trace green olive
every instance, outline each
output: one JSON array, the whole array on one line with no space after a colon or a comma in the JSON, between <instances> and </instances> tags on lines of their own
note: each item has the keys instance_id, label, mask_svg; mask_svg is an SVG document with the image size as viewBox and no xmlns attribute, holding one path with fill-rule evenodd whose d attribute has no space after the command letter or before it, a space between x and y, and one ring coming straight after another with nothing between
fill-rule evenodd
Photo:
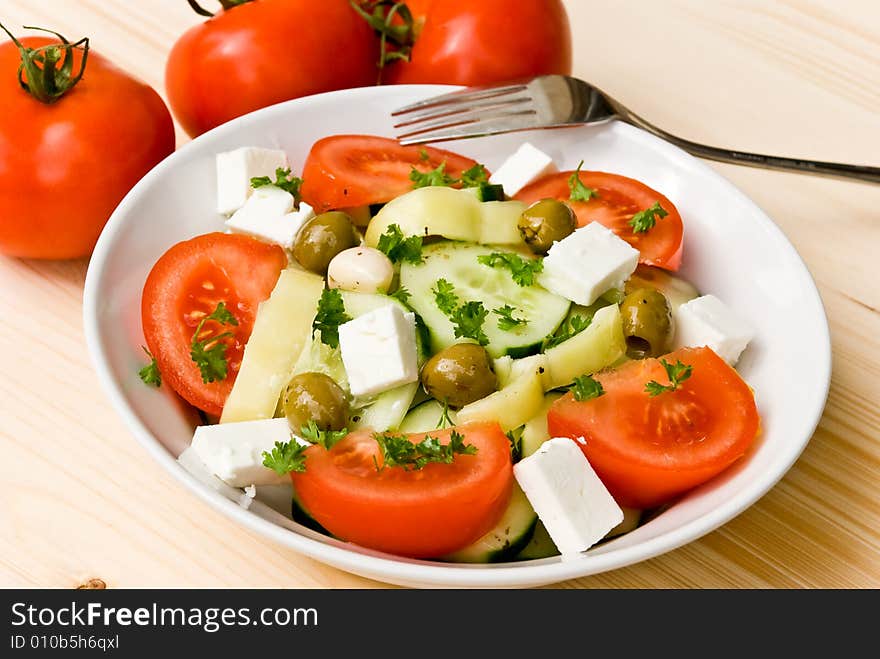
<instances>
[{"instance_id":1,"label":"green olive","mask_svg":"<svg viewBox=\"0 0 880 659\"><path fill-rule=\"evenodd\" d=\"M423 366L421 373L421 381L425 390L429 395L442 402L446 402L450 407L459 408L487 396L497 389L497 378L492 368L486 350L477 344L461 343L450 346L435 355Z\"/></svg>"},{"instance_id":2,"label":"green olive","mask_svg":"<svg viewBox=\"0 0 880 659\"><path fill-rule=\"evenodd\" d=\"M633 359L642 359L648 357L656 357L666 353L672 334L672 318L669 302L660 291L650 288L639 288L628 293L621 304L621 312L627 345L627 355Z\"/></svg>"},{"instance_id":3,"label":"green olive","mask_svg":"<svg viewBox=\"0 0 880 659\"><path fill-rule=\"evenodd\" d=\"M518 222L518 229L523 239L533 252L537 254L546 254L556 241L560 241L572 233L577 225L575 214L569 205L556 199L544 199L534 203L523 212Z\"/></svg>"},{"instance_id":4,"label":"green olive","mask_svg":"<svg viewBox=\"0 0 880 659\"><path fill-rule=\"evenodd\" d=\"M348 424L349 406L345 393L334 380L322 373L310 372L294 376L289 383L283 396L283 409L292 431L299 433L302 427L313 420L320 430L342 430Z\"/></svg>"},{"instance_id":5,"label":"green olive","mask_svg":"<svg viewBox=\"0 0 880 659\"><path fill-rule=\"evenodd\" d=\"M357 246L359 242L351 219L346 213L338 211L331 211L319 215L306 222L298 234L293 247L293 254L295 258L305 269L320 274L326 274L330 261L339 253L346 249Z\"/></svg>"}]
</instances>

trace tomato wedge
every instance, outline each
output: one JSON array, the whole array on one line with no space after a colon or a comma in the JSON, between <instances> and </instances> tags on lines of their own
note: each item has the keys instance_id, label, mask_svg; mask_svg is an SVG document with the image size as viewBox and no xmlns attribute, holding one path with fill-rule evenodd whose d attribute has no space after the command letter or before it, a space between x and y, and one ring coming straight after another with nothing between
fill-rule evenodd
<instances>
[{"instance_id":1,"label":"tomato wedge","mask_svg":"<svg viewBox=\"0 0 880 659\"><path fill-rule=\"evenodd\" d=\"M163 380L188 402L210 414L219 416L240 367L243 350L252 330L257 306L269 296L287 259L283 249L245 236L211 232L174 245L157 261L147 278L142 295L142 323L147 346L157 361ZM226 325L210 320L202 328L202 340L229 331L232 335L221 340L226 344L227 376L221 381L205 383L190 353L193 335L201 319L215 310L221 301L234 316L239 325Z\"/></svg>"},{"instance_id":2,"label":"tomato wedge","mask_svg":"<svg viewBox=\"0 0 880 659\"><path fill-rule=\"evenodd\" d=\"M382 463L378 445L371 431L365 430L352 433L328 450L316 445L306 450L305 473L291 473L297 497L309 514L334 536L373 549L415 558L437 557L467 546L489 531L500 518L509 502L513 479L509 442L497 424L469 424L454 428L464 436L464 442L478 448L474 455L456 455L452 463L431 463L418 470L406 470L402 467L387 467L378 472L373 458ZM452 428L429 433L443 443L448 443ZM425 432L407 436L411 441L418 442L425 438Z\"/></svg>"},{"instance_id":3,"label":"tomato wedge","mask_svg":"<svg viewBox=\"0 0 880 659\"><path fill-rule=\"evenodd\" d=\"M683 226L680 214L668 198L637 180L611 173L592 171L581 171L579 175L581 182L587 187L597 191L599 197L593 197L587 202L570 200L571 192L569 180L575 172L570 171L547 175L527 186L516 195L517 199L529 204L547 198L554 198L568 202L577 215L579 227L595 220L610 229L640 252L640 263L656 266L674 271L679 268L682 256ZM656 225L645 232L635 233L629 223L635 214L651 207L656 201L669 215L657 220Z\"/></svg>"},{"instance_id":4,"label":"tomato wedge","mask_svg":"<svg viewBox=\"0 0 880 659\"><path fill-rule=\"evenodd\" d=\"M594 376L603 386L606 395L578 403L570 393L556 401L548 413L548 427L552 437L584 438L585 443L578 443L598 475L620 505L638 508L651 508L662 504L717 475L743 455L752 443L759 429L759 418L752 391L735 370L710 349L705 348L684 348L669 354L664 359L672 365L678 360L692 367L692 375L675 389L652 397L645 391L646 384L653 380L665 385L670 381L658 358L631 362L616 370Z\"/></svg>"},{"instance_id":5,"label":"tomato wedge","mask_svg":"<svg viewBox=\"0 0 880 659\"><path fill-rule=\"evenodd\" d=\"M319 140L312 146L303 169L302 198L318 212L334 209L384 203L413 189L410 173L413 167L422 172L430 171L445 163L445 171L450 177L459 178L463 172L477 164L473 160L451 152L430 147L402 146L395 140L376 136L356 135L337 135Z\"/></svg>"}]
</instances>

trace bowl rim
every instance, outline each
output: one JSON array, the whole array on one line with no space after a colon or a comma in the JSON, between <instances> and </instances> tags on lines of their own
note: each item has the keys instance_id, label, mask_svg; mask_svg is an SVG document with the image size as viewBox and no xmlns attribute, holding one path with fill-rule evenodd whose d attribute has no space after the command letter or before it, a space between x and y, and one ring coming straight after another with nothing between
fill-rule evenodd
<instances>
[{"instance_id":1,"label":"bowl rim","mask_svg":"<svg viewBox=\"0 0 880 659\"><path fill-rule=\"evenodd\" d=\"M789 249L794 263L799 263L809 285L806 289L824 321L816 328L819 352L811 356L820 384L805 419L804 434L778 461L777 469L765 472L721 505L679 526L636 545L547 563L545 559L493 565L462 565L405 559L337 546L306 536L252 513L199 481L182 467L132 410L121 387L115 382L101 338L99 292L116 236L124 230L129 207L150 189L155 180L209 136L234 132L243 120L288 112L288 108L326 102L327 97L355 99L380 94L417 94L427 96L460 88L446 85L397 85L393 86L352 88L291 100L252 112L215 128L185 144L147 173L128 193L113 212L99 238L87 269L83 295L83 322L87 348L100 383L127 429L161 466L198 497L248 529L314 559L355 574L399 585L470 587L525 587L548 584L616 569L666 553L711 532L738 515L767 493L789 470L809 443L823 414L829 391L832 365L831 340L826 311L814 279L804 260L782 231L754 201L721 174L679 148L633 126L620 123L615 129L625 131L630 139L688 165L694 172L710 177L745 204L762 224Z\"/></svg>"}]
</instances>

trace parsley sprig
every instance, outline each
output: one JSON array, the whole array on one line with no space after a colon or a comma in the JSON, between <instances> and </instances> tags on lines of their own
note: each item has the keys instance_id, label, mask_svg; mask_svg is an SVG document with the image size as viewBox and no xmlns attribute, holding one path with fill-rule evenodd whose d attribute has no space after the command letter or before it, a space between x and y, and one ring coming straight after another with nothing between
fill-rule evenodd
<instances>
[{"instance_id":1,"label":"parsley sprig","mask_svg":"<svg viewBox=\"0 0 880 659\"><path fill-rule=\"evenodd\" d=\"M211 335L203 339L199 338L206 321L213 320L222 325L238 326L238 322L234 316L226 307L224 302L219 302L217 306L213 312L203 317L197 326L191 340L191 358L199 368L203 383L210 383L223 380L227 377L228 369L228 363L226 357L228 345L221 340L234 335L229 330L216 335Z\"/></svg>"},{"instance_id":2,"label":"parsley sprig","mask_svg":"<svg viewBox=\"0 0 880 659\"><path fill-rule=\"evenodd\" d=\"M505 304L504 306L494 309L493 313L499 316L498 322L497 324L498 328L504 331L512 331L519 327L524 326L528 323L527 319L514 317L513 314L516 310L513 306Z\"/></svg>"},{"instance_id":3,"label":"parsley sprig","mask_svg":"<svg viewBox=\"0 0 880 659\"><path fill-rule=\"evenodd\" d=\"M438 279L432 291L435 297L435 301L438 307L445 315L450 316L454 314L459 305L459 299L454 290L454 286L445 279Z\"/></svg>"},{"instance_id":4,"label":"parsley sprig","mask_svg":"<svg viewBox=\"0 0 880 659\"><path fill-rule=\"evenodd\" d=\"M505 433L510 443L511 457L513 462L518 462L522 456L522 438L525 426L520 426L519 428L510 430Z\"/></svg>"},{"instance_id":5,"label":"parsley sprig","mask_svg":"<svg viewBox=\"0 0 880 659\"><path fill-rule=\"evenodd\" d=\"M535 278L543 269L543 261L539 259L528 259L512 253L495 252L491 254L478 256L477 259L480 264L495 268L501 267L509 270L515 283L523 287L532 286L535 282Z\"/></svg>"},{"instance_id":6,"label":"parsley sprig","mask_svg":"<svg viewBox=\"0 0 880 659\"><path fill-rule=\"evenodd\" d=\"M348 432L347 427L337 431L319 429L315 421L311 418L308 423L301 426L300 434L302 438L313 443L321 446L328 450L332 448L337 443L347 436Z\"/></svg>"},{"instance_id":7,"label":"parsley sprig","mask_svg":"<svg viewBox=\"0 0 880 659\"><path fill-rule=\"evenodd\" d=\"M454 338L471 338L483 346L488 344L489 340L483 330L483 325L489 313L480 301L468 301L462 304L451 283L444 279L439 279L432 290L438 308L447 316L454 326Z\"/></svg>"},{"instance_id":8,"label":"parsley sprig","mask_svg":"<svg viewBox=\"0 0 880 659\"><path fill-rule=\"evenodd\" d=\"M398 224L390 224L379 240L376 248L384 253L392 262L396 263L405 261L415 265L422 263L422 237L418 235L406 237Z\"/></svg>"},{"instance_id":9,"label":"parsley sprig","mask_svg":"<svg viewBox=\"0 0 880 659\"><path fill-rule=\"evenodd\" d=\"M339 326L351 320L351 318L346 312L341 294L338 289L324 289L317 305L317 311L312 326L313 333L320 330L321 342L333 348L339 347Z\"/></svg>"},{"instance_id":10,"label":"parsley sprig","mask_svg":"<svg viewBox=\"0 0 880 659\"><path fill-rule=\"evenodd\" d=\"M159 370L157 361L150 351L144 346L142 347L144 351L151 361L150 363L139 370L138 374L140 378L145 384L159 388L162 382L161 374Z\"/></svg>"},{"instance_id":11,"label":"parsley sprig","mask_svg":"<svg viewBox=\"0 0 880 659\"><path fill-rule=\"evenodd\" d=\"M677 390L683 382L691 377L693 368L692 365L687 365L678 360L673 365L661 358L659 362L663 365L670 383L669 385L663 385L654 380L648 382L645 387L645 391L653 398L667 391L671 392Z\"/></svg>"},{"instance_id":12,"label":"parsley sprig","mask_svg":"<svg viewBox=\"0 0 880 659\"><path fill-rule=\"evenodd\" d=\"M271 180L269 176L255 177L251 178L251 187L255 189L261 187L273 185L290 193L298 204L300 199L300 190L303 183L303 179L292 175L290 168L277 168L275 174L275 181Z\"/></svg>"},{"instance_id":13,"label":"parsley sprig","mask_svg":"<svg viewBox=\"0 0 880 659\"><path fill-rule=\"evenodd\" d=\"M589 375L584 375L575 378L573 384L570 388L576 401L580 402L598 398L606 393L601 383Z\"/></svg>"},{"instance_id":14,"label":"parsley sprig","mask_svg":"<svg viewBox=\"0 0 880 659\"><path fill-rule=\"evenodd\" d=\"M551 334L544 339L542 346L542 352L548 349L556 346L573 337L588 328L592 320L592 316L572 315L561 326L555 335Z\"/></svg>"},{"instance_id":15,"label":"parsley sprig","mask_svg":"<svg viewBox=\"0 0 880 659\"><path fill-rule=\"evenodd\" d=\"M668 212L661 207L659 202L655 202L652 206L645 210L636 213L628 222L634 233L639 233L646 232L655 226L657 219L661 219L667 216Z\"/></svg>"},{"instance_id":16,"label":"parsley sprig","mask_svg":"<svg viewBox=\"0 0 880 659\"><path fill-rule=\"evenodd\" d=\"M306 467L305 463L306 457L304 454L309 445L300 444L297 440L292 438L289 442L276 442L271 452L264 451L262 454L263 460L262 464L282 476L294 472L302 473L306 471Z\"/></svg>"},{"instance_id":17,"label":"parsley sprig","mask_svg":"<svg viewBox=\"0 0 880 659\"><path fill-rule=\"evenodd\" d=\"M454 426L455 424L454 420L451 418L449 405L447 401L444 401L441 416L436 427L438 429L442 429L448 427Z\"/></svg>"},{"instance_id":18,"label":"parsley sprig","mask_svg":"<svg viewBox=\"0 0 880 659\"><path fill-rule=\"evenodd\" d=\"M408 471L419 470L432 463L438 463L451 464L456 455L472 455L477 453L477 446L464 444L464 435L452 430L448 444L442 444L439 439L428 435L419 443L414 443L405 435L395 435L388 433L378 433L374 434L382 456L382 465L374 458L374 463L377 471L381 471L387 467L402 467Z\"/></svg>"},{"instance_id":19,"label":"parsley sprig","mask_svg":"<svg viewBox=\"0 0 880 659\"><path fill-rule=\"evenodd\" d=\"M570 195L569 199L572 201L588 201L594 197L599 198L598 190L587 187L581 180L580 174L584 161L582 160L568 179L568 183L570 190Z\"/></svg>"},{"instance_id":20,"label":"parsley sprig","mask_svg":"<svg viewBox=\"0 0 880 659\"><path fill-rule=\"evenodd\" d=\"M445 160L434 169L424 172L412 167L409 177L413 184L414 189L437 186L442 187L451 187L459 184L464 188L477 187L481 184L488 182L488 172L482 164L477 164L462 172L461 178L456 178L448 174L446 170L447 164ZM422 150L419 158L424 162L430 159L426 151Z\"/></svg>"},{"instance_id":21,"label":"parsley sprig","mask_svg":"<svg viewBox=\"0 0 880 659\"><path fill-rule=\"evenodd\" d=\"M404 287L400 286L394 293L390 294L390 297L392 297L404 304L408 304L411 297L411 293Z\"/></svg>"},{"instance_id":22,"label":"parsley sprig","mask_svg":"<svg viewBox=\"0 0 880 659\"><path fill-rule=\"evenodd\" d=\"M478 163L463 172L459 181L464 188L477 187L484 183L488 183L488 173L484 166Z\"/></svg>"}]
</instances>

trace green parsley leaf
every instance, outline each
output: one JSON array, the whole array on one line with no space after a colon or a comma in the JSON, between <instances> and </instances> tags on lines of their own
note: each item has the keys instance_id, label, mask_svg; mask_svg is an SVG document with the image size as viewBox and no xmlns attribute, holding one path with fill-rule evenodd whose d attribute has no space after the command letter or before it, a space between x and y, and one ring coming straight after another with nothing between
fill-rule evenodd
<instances>
[{"instance_id":1,"label":"green parsley leaf","mask_svg":"<svg viewBox=\"0 0 880 659\"><path fill-rule=\"evenodd\" d=\"M441 187L448 187L456 184L459 181L446 173L446 163L444 160L438 167L432 170L425 172L420 171L414 167L412 167L409 177L414 184L413 189L438 186Z\"/></svg>"},{"instance_id":2,"label":"green parsley leaf","mask_svg":"<svg viewBox=\"0 0 880 659\"><path fill-rule=\"evenodd\" d=\"M390 224L385 232L379 239L377 248L388 256L391 261L395 263L405 261L416 265L422 263L422 237L417 235L405 237L398 224Z\"/></svg>"},{"instance_id":3,"label":"green parsley leaf","mask_svg":"<svg viewBox=\"0 0 880 659\"><path fill-rule=\"evenodd\" d=\"M489 340L482 328L488 312L480 301L468 301L457 309L450 319L454 325L454 336L457 338L469 338L477 341L479 345L484 346L488 344Z\"/></svg>"},{"instance_id":4,"label":"green parsley leaf","mask_svg":"<svg viewBox=\"0 0 880 659\"><path fill-rule=\"evenodd\" d=\"M544 340L542 346L542 352L548 349L556 346L573 337L587 328L591 323L593 316L573 315L561 325L556 334L548 335Z\"/></svg>"},{"instance_id":5,"label":"green parsley leaf","mask_svg":"<svg viewBox=\"0 0 880 659\"><path fill-rule=\"evenodd\" d=\"M570 191L570 195L569 199L572 201L588 201L594 197L599 198L597 190L588 187L580 180L580 172L584 163L582 160L568 180Z\"/></svg>"},{"instance_id":6,"label":"green parsley leaf","mask_svg":"<svg viewBox=\"0 0 880 659\"><path fill-rule=\"evenodd\" d=\"M518 327L526 325L528 323L527 319L514 317L513 314L516 309L510 305L503 305L505 306L493 310L493 313L499 316L499 319L497 325L499 329L506 331L512 331Z\"/></svg>"},{"instance_id":7,"label":"green parsley leaf","mask_svg":"<svg viewBox=\"0 0 880 659\"><path fill-rule=\"evenodd\" d=\"M412 443L406 435L395 435L387 433L378 433L374 434L382 456L382 462L381 467L374 456L374 463L378 472L387 467L403 467L406 471L419 470L431 463L452 464L455 455L472 455L477 453L477 447L472 445L464 445L464 436L453 430L450 436L450 441L446 444L442 444L439 439L428 435L419 443Z\"/></svg>"},{"instance_id":8,"label":"green parsley leaf","mask_svg":"<svg viewBox=\"0 0 880 659\"><path fill-rule=\"evenodd\" d=\"M510 272L515 283L523 287L532 286L535 282L536 275L540 273L543 269L543 261L539 259L528 259L512 253L496 252L488 255L480 255L477 259L479 263L490 267L500 267L507 268Z\"/></svg>"},{"instance_id":9,"label":"green parsley leaf","mask_svg":"<svg viewBox=\"0 0 880 659\"><path fill-rule=\"evenodd\" d=\"M463 172L459 181L464 188L478 187L481 184L488 183L488 173L484 166L478 163Z\"/></svg>"},{"instance_id":10,"label":"green parsley leaf","mask_svg":"<svg viewBox=\"0 0 880 659\"><path fill-rule=\"evenodd\" d=\"M328 450L345 437L346 437L349 431L345 428L338 431L319 429L315 421L312 418L309 422L301 427L300 434L302 438L313 443L321 446Z\"/></svg>"},{"instance_id":11,"label":"green parsley leaf","mask_svg":"<svg viewBox=\"0 0 880 659\"><path fill-rule=\"evenodd\" d=\"M430 158L430 156L428 152L425 148L420 148L419 153L419 159L423 162L427 162Z\"/></svg>"},{"instance_id":12,"label":"green parsley leaf","mask_svg":"<svg viewBox=\"0 0 880 659\"><path fill-rule=\"evenodd\" d=\"M438 429L440 429L455 425L455 423L452 419L450 415L450 410L449 406L448 401L444 401L441 416L436 427Z\"/></svg>"},{"instance_id":13,"label":"green parsley leaf","mask_svg":"<svg viewBox=\"0 0 880 659\"><path fill-rule=\"evenodd\" d=\"M660 362L663 366L670 381L670 385L662 385L658 382L653 380L646 384L645 391L652 397L657 396L667 391L676 391L682 383L691 377L693 368L691 365L687 365L678 360L673 364L668 363L666 360L661 358Z\"/></svg>"},{"instance_id":14,"label":"green parsley leaf","mask_svg":"<svg viewBox=\"0 0 880 659\"><path fill-rule=\"evenodd\" d=\"M434 288L432 288L437 306L445 315L450 316L454 314L459 304L459 297L455 294L453 285L445 279L439 279L435 284Z\"/></svg>"},{"instance_id":15,"label":"green parsley leaf","mask_svg":"<svg viewBox=\"0 0 880 659\"><path fill-rule=\"evenodd\" d=\"M668 212L661 207L659 202L655 202L651 207L643 211L637 213L627 222L631 226L634 233L646 232L655 226L657 219L661 219L667 216Z\"/></svg>"},{"instance_id":16,"label":"green parsley leaf","mask_svg":"<svg viewBox=\"0 0 880 659\"><path fill-rule=\"evenodd\" d=\"M351 320L346 312L341 294L338 289L324 289L317 305L317 310L312 327L312 331L321 331L321 342L333 348L339 347L339 326Z\"/></svg>"},{"instance_id":17,"label":"green parsley leaf","mask_svg":"<svg viewBox=\"0 0 880 659\"><path fill-rule=\"evenodd\" d=\"M396 299L400 302L404 304L408 304L409 299L411 298L411 294L406 288L401 286L393 293L389 296Z\"/></svg>"},{"instance_id":18,"label":"green parsley leaf","mask_svg":"<svg viewBox=\"0 0 880 659\"><path fill-rule=\"evenodd\" d=\"M219 302L214 311L210 314L203 317L196 328L191 340L191 358L199 368L203 382L208 383L225 380L228 373L228 365L226 357L228 345L221 340L233 336L232 332L225 332L200 339L204 325L207 321L212 320L224 325L238 326L238 322L231 312L227 309L224 302Z\"/></svg>"},{"instance_id":19,"label":"green parsley leaf","mask_svg":"<svg viewBox=\"0 0 880 659\"><path fill-rule=\"evenodd\" d=\"M520 426L519 428L510 430L505 433L510 443L512 461L516 462L520 460L522 456L522 437L524 429L524 426Z\"/></svg>"},{"instance_id":20,"label":"green parsley leaf","mask_svg":"<svg viewBox=\"0 0 880 659\"><path fill-rule=\"evenodd\" d=\"M304 453L308 446L301 444L294 439L287 442L276 442L271 452L264 451L262 454L263 460L262 464L280 475L284 475L294 472L302 473L306 471L306 467L305 463L306 457Z\"/></svg>"},{"instance_id":21,"label":"green parsley leaf","mask_svg":"<svg viewBox=\"0 0 880 659\"><path fill-rule=\"evenodd\" d=\"M303 183L303 179L292 175L290 168L277 168L275 174L275 179L273 182L268 176L256 177L251 178L251 187L255 189L266 186L273 185L290 193L295 199L296 203L299 203L300 197L300 190Z\"/></svg>"},{"instance_id":22,"label":"green parsley leaf","mask_svg":"<svg viewBox=\"0 0 880 659\"><path fill-rule=\"evenodd\" d=\"M584 375L575 378L573 385L569 390L573 392L574 397L576 401L585 401L602 396L606 393L601 383L588 375Z\"/></svg>"},{"instance_id":23,"label":"green parsley leaf","mask_svg":"<svg viewBox=\"0 0 880 659\"><path fill-rule=\"evenodd\" d=\"M140 369L138 373L140 378L145 384L156 387L160 387L162 380L160 370L159 372L157 361L146 347L142 346L143 350L151 360L151 363Z\"/></svg>"}]
</instances>

